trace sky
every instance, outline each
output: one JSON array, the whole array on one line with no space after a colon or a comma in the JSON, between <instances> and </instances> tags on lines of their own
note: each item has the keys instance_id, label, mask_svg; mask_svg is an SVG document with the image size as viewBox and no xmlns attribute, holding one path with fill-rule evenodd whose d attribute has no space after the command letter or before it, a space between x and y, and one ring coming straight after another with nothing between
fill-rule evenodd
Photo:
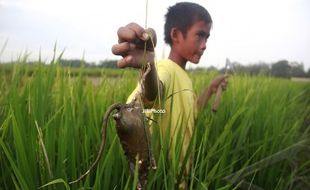
<instances>
[{"instance_id":1,"label":"sky","mask_svg":"<svg viewBox=\"0 0 310 190\"><path fill-rule=\"evenodd\" d=\"M156 48L156 59L167 57L170 47L164 44L163 39L164 16L168 7L180 1L174 0L132 0L128 1L114 0L110 1L98 0L0 0L0 62L16 60L21 54L28 53L30 60L38 60L40 53L43 60L48 61L52 58L54 46L57 43L57 54L66 49L62 58L71 59L84 59L90 62L96 62L107 59L120 59L110 52L113 44L117 43L117 29L131 22L135 22L144 27L151 27L156 30L158 38L158 44ZM280 60L285 59L291 62L295 61L303 64L306 70L310 68L310 0L198 0L193 1L205 7L209 12L213 20L213 27L207 45L207 49L200 61L199 66L206 67L213 65L219 68L224 67L226 58L246 65L260 62L273 63ZM192 69L194 64L188 64Z\"/></svg>"}]
</instances>

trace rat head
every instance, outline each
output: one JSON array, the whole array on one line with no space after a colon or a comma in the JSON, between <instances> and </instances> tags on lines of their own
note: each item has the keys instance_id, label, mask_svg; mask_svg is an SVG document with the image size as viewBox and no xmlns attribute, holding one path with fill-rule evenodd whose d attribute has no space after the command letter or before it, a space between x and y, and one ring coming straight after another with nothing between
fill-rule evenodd
<instances>
[{"instance_id":1,"label":"rat head","mask_svg":"<svg viewBox=\"0 0 310 190\"><path fill-rule=\"evenodd\" d=\"M117 112L113 115L113 117L116 122L117 126L117 130L121 132L127 133L138 127L144 126L143 125L143 118L142 111L140 107L135 107L127 105L120 107Z\"/></svg>"}]
</instances>

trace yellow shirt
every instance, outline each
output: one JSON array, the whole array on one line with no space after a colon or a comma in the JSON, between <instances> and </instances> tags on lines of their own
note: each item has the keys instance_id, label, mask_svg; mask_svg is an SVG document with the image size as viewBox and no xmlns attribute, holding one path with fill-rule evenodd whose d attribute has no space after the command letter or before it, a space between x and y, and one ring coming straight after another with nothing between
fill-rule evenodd
<instances>
[{"instance_id":1,"label":"yellow shirt","mask_svg":"<svg viewBox=\"0 0 310 190\"><path fill-rule=\"evenodd\" d=\"M156 64L159 80L163 83L164 89L163 97L158 100L153 110L149 109L145 111L152 112L152 116L158 123L153 127L159 126L161 130L161 134L165 137L170 136L169 143L171 145L170 150L174 152L177 149L182 150L181 161L185 155L193 133L194 122L196 109L195 99L195 95L193 89L192 82L185 70L183 70L178 64L168 59L166 59L161 61ZM127 102L130 102L136 93L141 89L139 83L138 85L131 95L130 95ZM170 154L175 156L175 153Z\"/></svg>"}]
</instances>

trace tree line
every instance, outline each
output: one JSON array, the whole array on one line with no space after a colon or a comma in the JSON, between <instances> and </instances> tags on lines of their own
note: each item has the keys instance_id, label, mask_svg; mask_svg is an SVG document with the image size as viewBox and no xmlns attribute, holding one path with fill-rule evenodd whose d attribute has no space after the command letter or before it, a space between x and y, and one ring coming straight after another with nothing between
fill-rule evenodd
<instances>
[{"instance_id":1,"label":"tree line","mask_svg":"<svg viewBox=\"0 0 310 190\"><path fill-rule=\"evenodd\" d=\"M276 62L269 64L268 64L264 62L253 63L255 64L244 65L238 62L232 62L228 59L226 59L226 63L224 68L219 69L219 70L213 66L206 68L206 70L209 70L218 71L222 73L228 72L229 73L243 74L250 75L262 75L279 77L284 78L298 77L305 78L310 78L310 68L306 71L305 71L303 63L294 62L290 62L287 60L280 60Z\"/></svg>"},{"instance_id":2,"label":"tree line","mask_svg":"<svg viewBox=\"0 0 310 190\"><path fill-rule=\"evenodd\" d=\"M238 74L257 75L271 75L271 76L287 78L294 77L310 77L310 67L306 73L303 63L294 62L290 62L287 60L280 60L274 63L268 64L264 62L260 62L248 65L244 65L238 62L231 62L228 58L226 60L227 69L226 67L219 69L213 66L205 68L201 67L194 69L197 70L218 71L223 73L227 70L231 73L233 72ZM93 68L117 68L117 60L104 60L97 63L91 63L76 59L74 60L70 60L63 59L59 62L63 66L75 67L79 67L83 66Z\"/></svg>"},{"instance_id":3,"label":"tree line","mask_svg":"<svg viewBox=\"0 0 310 190\"><path fill-rule=\"evenodd\" d=\"M224 73L226 72L231 73L250 75L262 75L280 77L284 78L299 77L306 78L304 77L310 78L310 68L306 71L305 71L303 63L294 62L290 62L287 60L280 60L276 62L268 64L264 62L260 62L252 64L244 65L236 61L232 62L227 58L226 61L226 67L219 69L213 66L205 67L200 67L190 70L203 71L212 71ZM76 59L60 59L58 64L64 67L74 67L79 68L77 67L96 68L117 68L117 60L112 60L108 59L100 61L97 63L92 62L88 62L84 60ZM26 62L29 64L36 64L36 62Z\"/></svg>"}]
</instances>

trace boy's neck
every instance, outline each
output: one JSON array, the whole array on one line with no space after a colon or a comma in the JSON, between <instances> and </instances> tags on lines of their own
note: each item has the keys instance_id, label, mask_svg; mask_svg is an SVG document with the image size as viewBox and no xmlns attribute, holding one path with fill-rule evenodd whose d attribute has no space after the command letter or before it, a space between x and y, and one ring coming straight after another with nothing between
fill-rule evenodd
<instances>
[{"instance_id":1,"label":"boy's neck","mask_svg":"<svg viewBox=\"0 0 310 190\"><path fill-rule=\"evenodd\" d=\"M175 51L170 51L169 57L168 58L177 64L178 64L184 71L186 66L187 60L184 59L177 54L173 52Z\"/></svg>"}]
</instances>

